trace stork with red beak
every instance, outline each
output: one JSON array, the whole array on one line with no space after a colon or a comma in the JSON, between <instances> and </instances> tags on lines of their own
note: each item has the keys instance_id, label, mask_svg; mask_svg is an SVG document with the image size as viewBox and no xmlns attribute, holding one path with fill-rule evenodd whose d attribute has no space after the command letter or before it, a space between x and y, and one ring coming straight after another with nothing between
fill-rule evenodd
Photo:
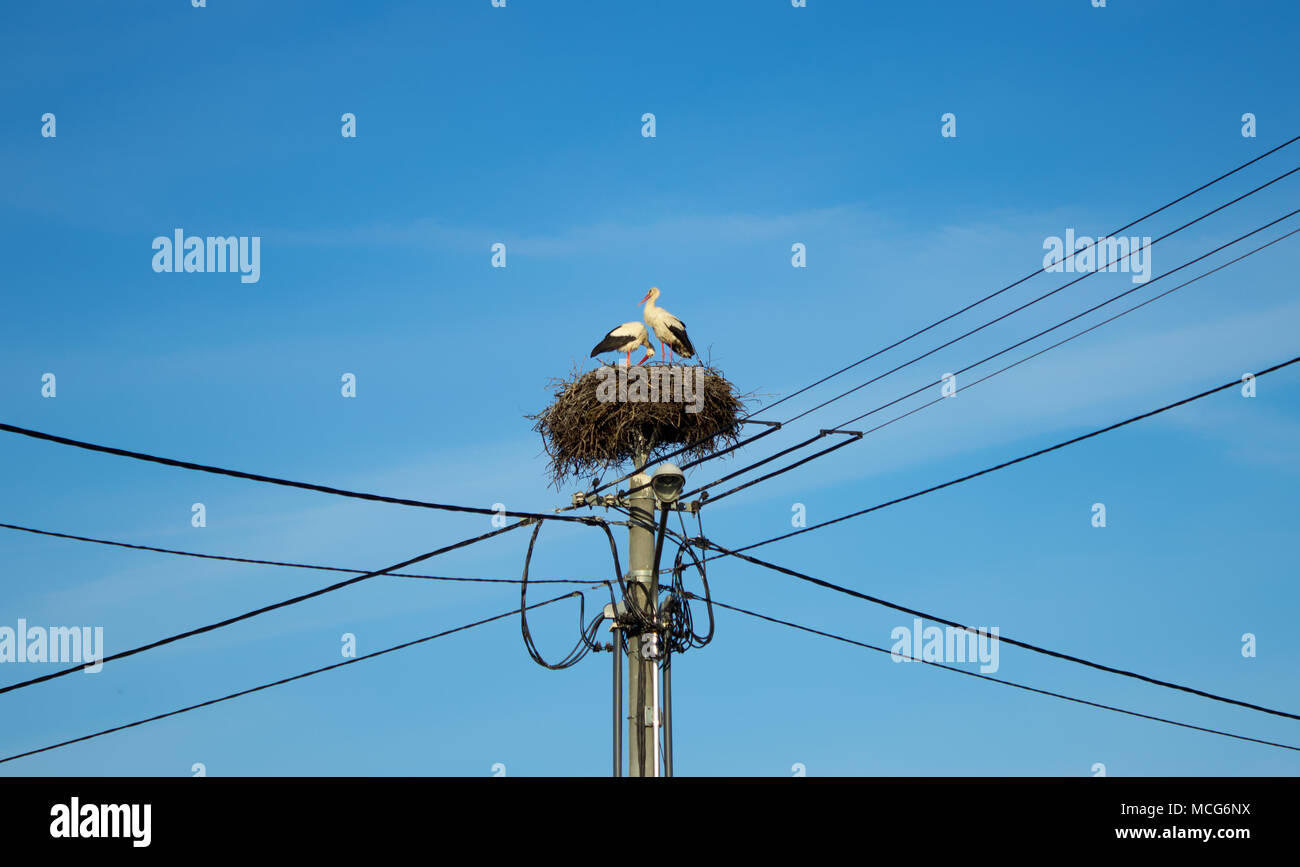
<instances>
[{"instance_id":1,"label":"stork with red beak","mask_svg":"<svg viewBox=\"0 0 1300 867\"><path fill-rule=\"evenodd\" d=\"M655 349L649 339L647 329L639 322L627 322L610 331L606 336L592 351L590 357L594 357L604 352L627 352L627 364L630 368L630 354L632 350L643 344L646 348L646 354L638 363L638 367L655 354Z\"/></svg>"},{"instance_id":2,"label":"stork with red beak","mask_svg":"<svg viewBox=\"0 0 1300 867\"><path fill-rule=\"evenodd\" d=\"M695 355L695 350L687 334L685 325L681 320L654 304L661 292L653 286L640 303L644 304L643 320L668 349L668 361L671 365L672 353L675 349L679 355L688 359Z\"/></svg>"}]
</instances>

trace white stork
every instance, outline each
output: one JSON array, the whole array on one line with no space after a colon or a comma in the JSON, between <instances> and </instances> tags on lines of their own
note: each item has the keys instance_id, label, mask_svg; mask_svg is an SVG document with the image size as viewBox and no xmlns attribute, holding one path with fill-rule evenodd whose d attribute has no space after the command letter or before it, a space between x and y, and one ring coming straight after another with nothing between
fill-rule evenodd
<instances>
[{"instance_id":1,"label":"white stork","mask_svg":"<svg viewBox=\"0 0 1300 867\"><path fill-rule=\"evenodd\" d=\"M595 357L602 352L627 352L627 363L630 367L630 354L632 350L643 344L646 348L646 354L638 363L638 367L655 354L655 349L649 339L647 329L639 322L627 322L611 330L599 344L593 348L590 357Z\"/></svg>"},{"instance_id":2,"label":"white stork","mask_svg":"<svg viewBox=\"0 0 1300 867\"><path fill-rule=\"evenodd\" d=\"M673 349L682 357L689 359L695 354L695 350L687 334L685 325L681 320L654 304L661 292L653 286L640 303L645 305L643 314L645 322L660 340L668 349L668 362L671 363Z\"/></svg>"}]
</instances>

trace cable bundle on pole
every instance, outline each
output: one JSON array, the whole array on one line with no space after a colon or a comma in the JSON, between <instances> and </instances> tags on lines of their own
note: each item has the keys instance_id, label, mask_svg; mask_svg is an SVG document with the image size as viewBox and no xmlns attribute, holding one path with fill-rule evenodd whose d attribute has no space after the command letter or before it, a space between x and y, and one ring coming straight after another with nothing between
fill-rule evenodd
<instances>
[{"instance_id":1,"label":"cable bundle on pole","mask_svg":"<svg viewBox=\"0 0 1300 867\"><path fill-rule=\"evenodd\" d=\"M693 648L702 648L711 642L715 630L715 622L706 568L703 561L694 550L694 544L703 542L704 536L701 523L698 538L688 540L683 520L681 537L678 543L671 574L669 593L671 602L667 637L670 653L681 653ZM696 632L691 604L691 599L698 599L704 602L708 619L708 630L702 635ZM682 578L687 568L694 568L700 577L704 592L702 597L688 591ZM690 558L690 565L685 562L686 556Z\"/></svg>"},{"instance_id":2,"label":"cable bundle on pole","mask_svg":"<svg viewBox=\"0 0 1300 867\"><path fill-rule=\"evenodd\" d=\"M578 597L580 602L578 614L579 638L573 649L556 663L547 662L542 656L536 645L528 625L527 614L529 607L527 600L528 575L534 549L542 524L537 522L530 536L520 582L520 604L519 613L522 638L527 652L534 662L550 670L562 670L577 664L590 652L603 649L595 640L604 617L599 615L587 624L585 614L585 595L578 591L567 595ZM613 549L616 575L618 571L617 547ZM604 582L609 588L613 602L612 582ZM612 532L609 539L613 548Z\"/></svg>"}]
</instances>

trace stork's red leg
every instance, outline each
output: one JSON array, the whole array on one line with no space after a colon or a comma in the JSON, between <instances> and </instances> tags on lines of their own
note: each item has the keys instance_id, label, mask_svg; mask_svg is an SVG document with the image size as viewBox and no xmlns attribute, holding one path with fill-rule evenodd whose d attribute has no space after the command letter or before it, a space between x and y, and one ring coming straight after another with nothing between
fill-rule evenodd
<instances>
[{"instance_id":1,"label":"stork's red leg","mask_svg":"<svg viewBox=\"0 0 1300 867\"><path fill-rule=\"evenodd\" d=\"M630 349L627 353L627 356L625 366L630 368Z\"/></svg>"}]
</instances>

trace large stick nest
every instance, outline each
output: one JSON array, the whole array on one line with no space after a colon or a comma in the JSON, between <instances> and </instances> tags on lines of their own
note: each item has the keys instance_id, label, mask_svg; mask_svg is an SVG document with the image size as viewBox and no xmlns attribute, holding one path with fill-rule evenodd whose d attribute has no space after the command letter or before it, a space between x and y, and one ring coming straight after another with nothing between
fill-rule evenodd
<instances>
[{"instance_id":1,"label":"large stick nest","mask_svg":"<svg viewBox=\"0 0 1300 867\"><path fill-rule=\"evenodd\" d=\"M534 430L541 434L549 460L548 471L556 489L568 478L594 476L661 446L688 446L681 459L701 458L737 442L745 400L717 369L703 363L691 366L654 364L633 368L628 374L626 399L608 399L622 369L606 365L584 373L577 365L568 377L549 380L556 396L550 406L535 415L525 416L535 422ZM638 370L659 378L659 398L636 400ZM675 393L675 380L684 375L694 394L685 389ZM674 377L674 388L665 396L663 386L669 374ZM702 389L694 390L697 377L702 378ZM698 406L698 412L687 411Z\"/></svg>"}]
</instances>

